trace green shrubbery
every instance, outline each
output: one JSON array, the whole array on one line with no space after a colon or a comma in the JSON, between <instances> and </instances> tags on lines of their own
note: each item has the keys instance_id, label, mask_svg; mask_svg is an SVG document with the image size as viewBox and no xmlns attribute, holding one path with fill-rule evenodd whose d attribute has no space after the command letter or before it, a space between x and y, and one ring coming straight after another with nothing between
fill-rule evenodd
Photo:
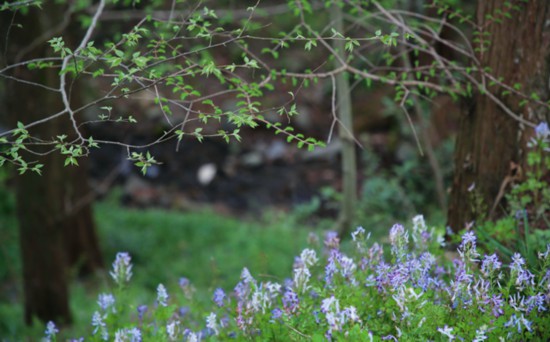
<instances>
[{"instance_id":1,"label":"green shrubbery","mask_svg":"<svg viewBox=\"0 0 550 342\"><path fill-rule=\"evenodd\" d=\"M441 258L442 235L427 227L422 216L416 216L411 230L397 224L390 229L390 253L385 257L384 248L377 243L369 243L369 233L359 227L353 234L354 249L347 254L341 250L339 240L335 233L327 233L322 245L314 245L302 251L285 280L274 279L258 280L245 267L241 272L240 280L234 288L215 289L210 306L196 301L192 282L185 278L176 286L159 284L146 299L139 300L127 295L134 272L139 274L139 269L132 267L129 253L118 253L111 272L115 284L100 297L84 340L146 341L253 340L335 340L358 341L381 340L495 340L500 337L507 340L550 339L547 293L550 283L550 246L538 257L543 266L531 272L520 254L514 254L509 265L504 265L495 254L482 256L478 253L475 233L467 232L463 237L455 260ZM46 332L48 339L55 340L55 326L50 324Z\"/></svg>"}]
</instances>

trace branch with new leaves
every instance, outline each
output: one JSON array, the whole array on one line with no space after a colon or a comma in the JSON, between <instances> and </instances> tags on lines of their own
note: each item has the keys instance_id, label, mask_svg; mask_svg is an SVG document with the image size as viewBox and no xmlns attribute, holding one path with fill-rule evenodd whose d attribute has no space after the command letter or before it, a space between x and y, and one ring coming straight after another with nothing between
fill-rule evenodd
<instances>
[{"instance_id":1,"label":"branch with new leaves","mask_svg":"<svg viewBox=\"0 0 550 342\"><path fill-rule=\"evenodd\" d=\"M11 162L21 172L32 171L40 173L42 165L33 160L26 160L20 155L23 150L37 156L49 153L60 153L66 156L65 164L78 165L78 159L89 154L90 149L112 144L125 147L131 160L144 172L157 161L146 149L172 139L177 143L187 136L198 139L217 138L240 141L242 129L262 126L286 137L287 141L309 150L325 146L323 141L332 137L334 128L342 125L337 116L334 81L337 75L346 74L353 89L363 82L369 87L376 83L395 86L395 102L405 109L414 107L414 101L428 101L438 94L448 94L456 98L472 96L475 91L483 92L508 115L528 126L535 126L506 105L504 99L512 95L522 99L521 106L549 106L534 94L523 94L521 85L510 84L480 67L478 57L489 44L482 27L476 27L472 20L435 3L437 15L420 14L377 2L291 0L285 5L264 5L260 0L251 7L233 10L212 8L210 2L174 3L168 8L148 4L136 10L131 3L102 0L82 11L86 30L74 48L62 36L47 37L43 44L49 44L51 53L41 58L13 60L6 56L6 65L0 65L0 77L11 82L21 82L40 88L62 99L63 109L52 113L44 112L41 119L31 122L18 122L17 126L0 132L0 165ZM166 130L154 140L138 145L116 140L97 139L82 130L86 125L141 125L139 115L123 114L117 107L123 102L140 104L148 100L159 108ZM327 114L327 127L331 127L328 137L308 137L296 130L292 120L299 112L300 92L318 82L326 82L330 91L331 109ZM33 136L29 130L66 115L72 123L72 131L63 136ZM18 76L13 72L22 68L32 73L51 68L58 72L57 86ZM38 10L36 0L5 3L0 9L13 14L13 26L28 10ZM70 96L83 84L94 84L93 99L78 106L71 105ZM343 8L345 24L344 33L337 30L327 14L333 4ZM458 56L455 62L437 53L436 44L442 44ZM454 31L460 39L456 41L444 40L439 33L444 28ZM408 59L421 53L434 62L425 66ZM482 40L470 43L462 27L470 27ZM343 43L345 56L334 49L335 40ZM301 50L304 61L296 62L296 50ZM121 32L108 25L115 19ZM273 93L279 94L276 101L266 99ZM35 47L44 36L28 43ZM66 16L79 9L71 7ZM274 121L273 112L280 118Z\"/></svg>"}]
</instances>

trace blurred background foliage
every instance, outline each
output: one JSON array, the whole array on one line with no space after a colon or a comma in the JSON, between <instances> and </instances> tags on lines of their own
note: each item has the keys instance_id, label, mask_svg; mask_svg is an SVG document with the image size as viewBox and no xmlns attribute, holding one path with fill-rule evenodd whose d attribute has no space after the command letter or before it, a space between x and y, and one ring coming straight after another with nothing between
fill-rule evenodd
<instances>
[{"instance_id":1,"label":"blurred background foliage","mask_svg":"<svg viewBox=\"0 0 550 342\"><path fill-rule=\"evenodd\" d=\"M126 160L122 149L108 146L91 154L90 180L95 189L100 189L94 210L101 250L108 267L117 252L126 251L132 255L135 270L131 295L137 302L152 302L156 286L163 282L173 291L181 276L188 278L195 289L196 306L207 304L215 287L231 289L235 284L243 267L260 276L282 282L292 268L293 257L312 241L311 233L321 235L334 227L341 200L338 153L328 152L322 156L299 154L288 145L274 139L272 133L259 130L243 129L243 144L228 144L206 140L203 144L183 139L183 153L176 154L172 146L156 146L152 152L163 163L144 176ZM362 147L357 153L359 161L359 200L354 224L372 233L373 239L384 243L389 229L395 222L408 223L416 214L425 214L427 224L444 230L446 211L438 202L432 167L418 151L415 137L406 117L393 99L394 91L352 81L356 132ZM22 336L42 336L43 326L26 327L23 322L21 266L14 193L14 170L4 166L0 170L0 340L17 340ZM508 216L494 222L479 223L481 249L496 250L504 256L517 249L534 253L550 238L547 232L530 230L529 223L533 218L540 228L545 216L537 218L531 214L549 206L550 200L546 193L525 218L515 212L527 206L518 198L509 201L517 204ZM423 122L430 123L432 131L428 134L442 173L446 196L452 179L454 138L456 134L457 104L448 98L440 101L439 108L421 99ZM297 126L319 138L326 138L329 130L330 84L303 88L297 101L301 115L296 118ZM109 287L108 273L104 272L84 278L72 273L71 303L75 324L66 334L78 337L87 328L99 290ZM118 126L95 131L101 138L119 134L130 143L142 142L160 135L165 128L158 106L142 107L138 105L138 120L145 123L134 135ZM301 45L276 63L300 70L314 64L317 55L305 52ZM278 24L267 27L267 33L277 35L280 30L290 30L297 23L292 15L278 15L272 18ZM240 59L240 51L225 50L202 53L201 59ZM216 169L216 177L205 185L197 181L200 169L211 164ZM314 28L324 27L328 19L328 12L310 14L308 20ZM438 3L472 10L474 1L445 0ZM394 57L385 50L371 51L371 59L384 63ZM395 1L380 2L385 6L417 7L422 1ZM235 21L227 10L220 23L230 25ZM113 23L109 30L120 33L122 24ZM239 7L239 1L222 2L229 8ZM250 24L262 27L260 22Z\"/></svg>"}]
</instances>

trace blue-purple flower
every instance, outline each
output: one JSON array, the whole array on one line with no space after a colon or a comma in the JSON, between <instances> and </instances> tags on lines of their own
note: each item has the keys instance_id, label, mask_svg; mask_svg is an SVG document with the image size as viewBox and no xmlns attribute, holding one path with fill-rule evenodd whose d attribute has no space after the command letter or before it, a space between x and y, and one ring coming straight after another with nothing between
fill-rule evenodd
<instances>
[{"instance_id":1,"label":"blue-purple flower","mask_svg":"<svg viewBox=\"0 0 550 342\"><path fill-rule=\"evenodd\" d=\"M403 226L399 224L395 224L390 230L390 235L389 235L391 246L391 251L398 261L402 260L407 253L408 249L409 237L407 230Z\"/></svg>"},{"instance_id":2,"label":"blue-purple flower","mask_svg":"<svg viewBox=\"0 0 550 342\"><path fill-rule=\"evenodd\" d=\"M45 334L45 338L47 342L49 342L53 340L59 331L56 327L54 323L55 322L49 321L46 326Z\"/></svg>"},{"instance_id":3,"label":"blue-purple flower","mask_svg":"<svg viewBox=\"0 0 550 342\"><path fill-rule=\"evenodd\" d=\"M190 283L189 279L185 277L181 277L179 280L179 284L180 288L185 289L190 285Z\"/></svg>"},{"instance_id":4,"label":"blue-purple flower","mask_svg":"<svg viewBox=\"0 0 550 342\"><path fill-rule=\"evenodd\" d=\"M523 329L527 329L528 331L532 331L531 327L532 323L524 317L523 313L519 316L515 314L513 314L510 319L510 320L505 323L504 326L507 327L516 328L517 333L520 334L523 332Z\"/></svg>"},{"instance_id":5,"label":"blue-purple flower","mask_svg":"<svg viewBox=\"0 0 550 342\"><path fill-rule=\"evenodd\" d=\"M207 328L211 330L216 335L220 334L219 333L217 321L217 317L215 313L211 312L207 317L206 320L206 324Z\"/></svg>"},{"instance_id":6,"label":"blue-purple flower","mask_svg":"<svg viewBox=\"0 0 550 342\"><path fill-rule=\"evenodd\" d=\"M337 233L333 231L330 231L325 234L325 236L324 245L329 249L338 249L339 247L340 240Z\"/></svg>"},{"instance_id":7,"label":"blue-purple flower","mask_svg":"<svg viewBox=\"0 0 550 342\"><path fill-rule=\"evenodd\" d=\"M278 320L282 317L283 313L282 309L276 308L271 311L271 322L274 322Z\"/></svg>"},{"instance_id":8,"label":"blue-purple flower","mask_svg":"<svg viewBox=\"0 0 550 342\"><path fill-rule=\"evenodd\" d=\"M113 269L110 273L115 282L119 285L123 285L131 280L132 273L132 269L133 265L131 263L131 258L128 252L124 252L117 253L115 261L113 263Z\"/></svg>"},{"instance_id":9,"label":"blue-purple flower","mask_svg":"<svg viewBox=\"0 0 550 342\"><path fill-rule=\"evenodd\" d=\"M139 328L133 327L135 328L125 329L120 329L115 332L115 337L114 341L117 342L141 342L142 340L141 332Z\"/></svg>"},{"instance_id":10,"label":"blue-purple flower","mask_svg":"<svg viewBox=\"0 0 550 342\"><path fill-rule=\"evenodd\" d=\"M140 321L142 321L145 313L146 313L148 309L147 305L140 305L137 307L138 317Z\"/></svg>"},{"instance_id":11,"label":"blue-purple flower","mask_svg":"<svg viewBox=\"0 0 550 342\"><path fill-rule=\"evenodd\" d=\"M219 307L223 307L226 297L226 295L222 288L217 288L214 292L213 296L213 300L215 304Z\"/></svg>"},{"instance_id":12,"label":"blue-purple flower","mask_svg":"<svg viewBox=\"0 0 550 342\"><path fill-rule=\"evenodd\" d=\"M283 307L287 313L295 313L298 308L299 303L299 299L297 295L294 291L290 290L287 290L284 294L282 298Z\"/></svg>"},{"instance_id":13,"label":"blue-purple flower","mask_svg":"<svg viewBox=\"0 0 550 342\"><path fill-rule=\"evenodd\" d=\"M454 329L455 328L449 327L446 325L442 328L438 328L437 331L441 333L443 335L447 337L449 341L456 339L456 336L452 334L452 333Z\"/></svg>"},{"instance_id":14,"label":"blue-purple flower","mask_svg":"<svg viewBox=\"0 0 550 342\"><path fill-rule=\"evenodd\" d=\"M157 303L162 306L166 307L168 305L167 302L169 297L167 292L166 289L163 284L159 284L157 288Z\"/></svg>"},{"instance_id":15,"label":"blue-purple flower","mask_svg":"<svg viewBox=\"0 0 550 342\"><path fill-rule=\"evenodd\" d=\"M537 125L535 129L536 137L539 139L543 140L547 139L550 135L550 130L548 125L546 122L542 122Z\"/></svg>"},{"instance_id":16,"label":"blue-purple flower","mask_svg":"<svg viewBox=\"0 0 550 342\"><path fill-rule=\"evenodd\" d=\"M103 316L97 311L93 314L92 321L92 326L94 327L93 334L94 335L95 335L99 332L101 334L101 338L105 341L109 340L109 335L106 324L104 321L104 316Z\"/></svg>"},{"instance_id":17,"label":"blue-purple flower","mask_svg":"<svg viewBox=\"0 0 550 342\"><path fill-rule=\"evenodd\" d=\"M493 273L501 268L502 264L499 260L497 255L495 254L491 254L493 255L485 255L484 259L483 259L481 267L481 271L485 276L489 276L493 274Z\"/></svg>"},{"instance_id":18,"label":"blue-purple flower","mask_svg":"<svg viewBox=\"0 0 550 342\"><path fill-rule=\"evenodd\" d=\"M112 294L108 294L102 293L103 294L99 294L97 303L104 312L108 310L111 306L113 309L113 313L115 310L114 306L115 302L115 298Z\"/></svg>"}]
</instances>

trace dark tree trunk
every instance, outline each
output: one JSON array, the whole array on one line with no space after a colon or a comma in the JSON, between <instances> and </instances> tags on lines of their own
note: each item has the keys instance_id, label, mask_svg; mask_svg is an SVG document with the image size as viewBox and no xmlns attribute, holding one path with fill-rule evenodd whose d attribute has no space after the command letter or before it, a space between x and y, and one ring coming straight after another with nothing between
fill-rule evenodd
<instances>
[{"instance_id":1,"label":"dark tree trunk","mask_svg":"<svg viewBox=\"0 0 550 342\"><path fill-rule=\"evenodd\" d=\"M35 316L44 322L52 320L59 324L68 324L72 321L69 308L68 285L70 267L76 266L80 274L89 273L103 266L91 209L91 191L87 181L86 160L79 159L80 167L69 166L63 167L64 157L57 152L38 157L27 153L23 157L45 164L42 177L29 171L16 179L17 214L20 228L20 243L23 267L23 276L25 311L25 323L30 324ZM61 110L63 106L59 93L11 80L8 85L8 119L12 123L20 121L26 124L43 118ZM26 16L16 15L14 23L23 27L12 26L8 42L8 56L13 56L35 38L61 21L63 15L67 15L62 8L48 1L42 10L33 8ZM50 140L61 134L70 134L72 127L68 117L61 117L29 129L31 135L41 139ZM56 89L59 85L58 70L30 71L24 67L15 69L12 76L29 81L43 84ZM29 52L26 58L45 57L52 51L44 41L40 46ZM78 92L72 89L72 104L78 100Z\"/></svg>"},{"instance_id":2,"label":"dark tree trunk","mask_svg":"<svg viewBox=\"0 0 550 342\"><path fill-rule=\"evenodd\" d=\"M501 109L496 102L481 92L474 96L473 103L463 114L456 143L455 158L455 172L448 215L448 225L457 232L470 222L484 218L495 219L504 214L505 206L502 195L504 190L509 190L506 186L516 170L515 165L521 165L524 157L523 149L528 135L532 129L525 127ZM518 83L522 85L522 92L528 95L535 91L543 100L548 99L549 53L549 37L550 29L547 23L550 18L550 2L546 0L512 1L518 10L511 9L505 5L506 0L486 0L478 2L478 23L489 35L485 37L491 42L488 48L477 53L481 68L490 68L489 72L510 86ZM522 99L514 95L501 96L504 89L494 86L490 86L487 80L488 89L500 99L511 110L531 122L538 122L548 116L547 108L532 103L522 107L519 104ZM507 19L498 14L498 10L511 13L511 18ZM502 23L495 22L490 17L503 19Z\"/></svg>"}]
</instances>

